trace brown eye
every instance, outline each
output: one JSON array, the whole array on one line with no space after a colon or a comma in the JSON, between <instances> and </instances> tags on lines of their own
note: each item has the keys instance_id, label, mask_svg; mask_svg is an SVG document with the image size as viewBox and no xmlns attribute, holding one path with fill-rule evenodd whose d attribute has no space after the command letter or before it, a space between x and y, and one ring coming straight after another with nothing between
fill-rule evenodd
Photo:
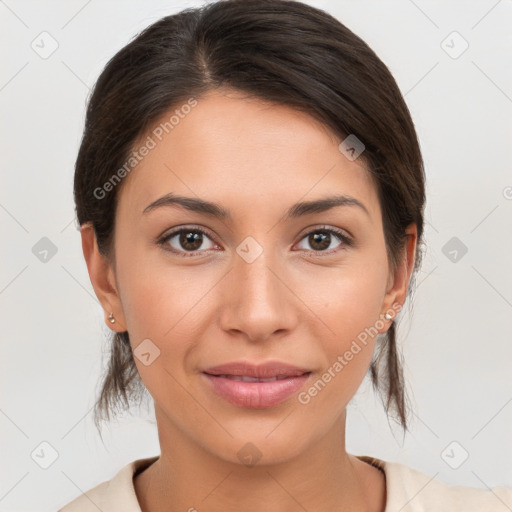
<instances>
[{"instance_id":1,"label":"brown eye","mask_svg":"<svg viewBox=\"0 0 512 512\"><path fill-rule=\"evenodd\" d=\"M331 253L343 248L351 245L351 240L348 236L337 230L324 228L308 232L301 240L306 240L309 247L301 247L301 248L311 252L324 252ZM338 241L338 245L336 247L336 240Z\"/></svg>"},{"instance_id":2,"label":"brown eye","mask_svg":"<svg viewBox=\"0 0 512 512\"><path fill-rule=\"evenodd\" d=\"M213 248L213 244L209 236L202 229L196 228L183 228L174 231L162 238L159 243L165 246L167 250L177 253L189 253L193 254ZM205 246L205 240L210 240L212 245L209 247Z\"/></svg>"},{"instance_id":3,"label":"brown eye","mask_svg":"<svg viewBox=\"0 0 512 512\"><path fill-rule=\"evenodd\" d=\"M181 231L179 234L179 245L188 251L194 251L199 249L203 243L203 236L201 233L190 231Z\"/></svg>"},{"instance_id":4,"label":"brown eye","mask_svg":"<svg viewBox=\"0 0 512 512\"><path fill-rule=\"evenodd\" d=\"M331 235L327 233L323 232L316 232L308 236L308 241L313 249L322 251L328 249L330 245L331 241Z\"/></svg>"}]
</instances>

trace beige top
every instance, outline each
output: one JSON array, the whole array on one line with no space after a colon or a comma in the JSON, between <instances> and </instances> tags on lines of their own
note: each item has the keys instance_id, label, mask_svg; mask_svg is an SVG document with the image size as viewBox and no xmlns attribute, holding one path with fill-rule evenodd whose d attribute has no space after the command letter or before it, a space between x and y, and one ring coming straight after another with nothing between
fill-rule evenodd
<instances>
[{"instance_id":1,"label":"beige top","mask_svg":"<svg viewBox=\"0 0 512 512\"><path fill-rule=\"evenodd\" d=\"M440 482L425 474L403 464L383 460L367 456L356 456L360 459L385 471L387 498L384 512L512 512L512 488L501 486L490 489L484 489L450 485ZM58 512L128 512L142 512L134 489L133 476L142 471L159 458L158 456L135 460L123 467L111 480L103 482L75 499L62 508Z\"/></svg>"}]
</instances>

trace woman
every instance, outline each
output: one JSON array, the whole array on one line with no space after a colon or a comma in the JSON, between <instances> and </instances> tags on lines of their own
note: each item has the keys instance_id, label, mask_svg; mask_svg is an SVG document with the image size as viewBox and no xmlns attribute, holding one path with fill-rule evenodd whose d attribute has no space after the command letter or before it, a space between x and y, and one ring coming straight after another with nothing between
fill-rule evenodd
<instances>
[{"instance_id":1,"label":"woman","mask_svg":"<svg viewBox=\"0 0 512 512\"><path fill-rule=\"evenodd\" d=\"M425 190L422 158L410 113L389 70L362 40L327 13L299 2L280 0L227 0L168 16L146 29L111 60L99 78L89 103L84 135L76 164L75 202L90 279L104 310L106 324L115 332L109 369L97 404L96 417L109 416L109 410L147 388L153 399L162 455L134 461L60 510L65 512L97 510L129 512L263 510L351 510L379 512L426 510L504 510L504 503L512 506L512 489L501 487L487 490L448 486L404 465L345 452L346 408L368 371L388 411L407 429L405 388L396 345L396 323L421 263Z\"/></svg>"}]
</instances>

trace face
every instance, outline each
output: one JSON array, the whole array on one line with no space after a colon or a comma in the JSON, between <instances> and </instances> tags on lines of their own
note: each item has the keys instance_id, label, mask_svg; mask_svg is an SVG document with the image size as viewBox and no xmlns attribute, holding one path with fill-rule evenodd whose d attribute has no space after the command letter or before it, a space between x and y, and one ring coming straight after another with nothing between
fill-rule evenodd
<instances>
[{"instance_id":1,"label":"face","mask_svg":"<svg viewBox=\"0 0 512 512\"><path fill-rule=\"evenodd\" d=\"M233 91L216 91L197 99L197 104L166 133L160 129L149 134L155 145L123 181L116 215L115 264L107 269L113 292L101 291L98 278L93 282L107 312L115 311L115 330L128 330L140 376L154 400L160 435L165 431L200 446L217 457L239 463L241 449L251 442L267 462L284 460L306 450L343 420L345 408L368 370L377 335L390 328L385 312L394 315L404 300L410 270L392 273L386 254L381 212L375 187L360 158L351 161L337 148L341 141L311 117L290 108L245 98ZM222 387L202 372L218 365L234 362L258 364L270 361L282 362L310 372L299 378L290 378L276 391L277 384L231 381ZM223 216L174 203L149 205L169 194L214 203L227 215ZM335 196L346 196L353 200L327 209L291 207ZM219 394L218 388L226 388L229 396Z\"/></svg>"}]
</instances>

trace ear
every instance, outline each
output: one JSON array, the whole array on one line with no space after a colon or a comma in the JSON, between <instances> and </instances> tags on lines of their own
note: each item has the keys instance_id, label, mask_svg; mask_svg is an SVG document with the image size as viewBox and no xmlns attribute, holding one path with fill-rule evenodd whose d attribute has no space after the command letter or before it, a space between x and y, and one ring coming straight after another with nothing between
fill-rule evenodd
<instances>
[{"instance_id":1,"label":"ear","mask_svg":"<svg viewBox=\"0 0 512 512\"><path fill-rule=\"evenodd\" d=\"M383 317L387 312L394 318L401 309L405 301L410 280L414 266L417 244L417 227L415 223L411 223L405 230L406 236L406 242L403 248L400 262L394 273L391 268L390 270L387 288L383 303L383 310L381 315L386 327L379 332L385 332L389 327L393 319L388 320Z\"/></svg>"},{"instance_id":2,"label":"ear","mask_svg":"<svg viewBox=\"0 0 512 512\"><path fill-rule=\"evenodd\" d=\"M81 226L82 249L86 262L91 283L98 298L105 312L104 316L106 325L112 330L119 332L127 331L121 303L116 284L114 270L111 264L105 256L100 253L97 243L95 231L91 223L87 223ZM113 313L115 319L115 323L111 323L108 319L109 313Z\"/></svg>"}]
</instances>

